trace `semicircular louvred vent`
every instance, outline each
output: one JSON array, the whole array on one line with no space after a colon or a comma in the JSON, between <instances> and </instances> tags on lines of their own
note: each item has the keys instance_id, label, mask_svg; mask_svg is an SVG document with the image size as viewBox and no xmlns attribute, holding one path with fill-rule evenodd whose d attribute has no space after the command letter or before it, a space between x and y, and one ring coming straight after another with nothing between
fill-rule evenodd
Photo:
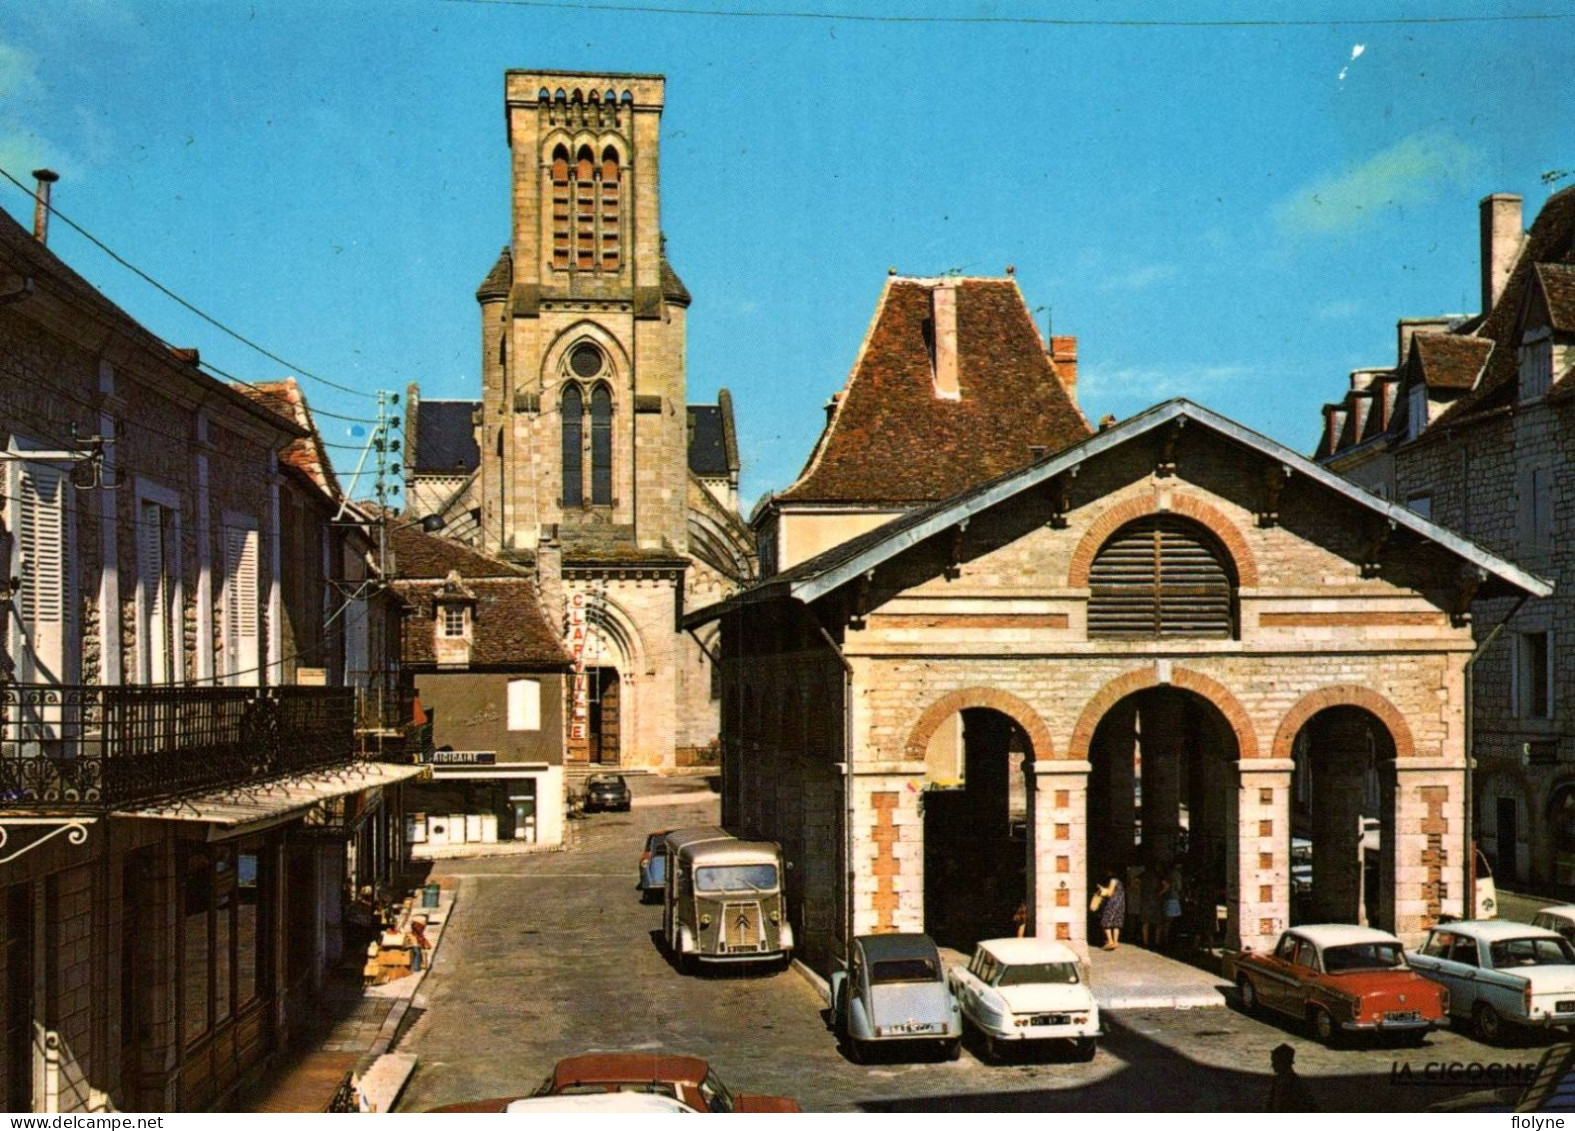
<instances>
[{"instance_id":1,"label":"semicircular louvred vent","mask_svg":"<svg viewBox=\"0 0 1575 1131\"><path fill-rule=\"evenodd\" d=\"M1091 567L1088 636L1105 638L1195 637L1229 639L1236 635L1236 582L1232 561L1214 537L1199 524L1170 514L1141 518L1119 529L1101 548Z\"/></svg>"}]
</instances>

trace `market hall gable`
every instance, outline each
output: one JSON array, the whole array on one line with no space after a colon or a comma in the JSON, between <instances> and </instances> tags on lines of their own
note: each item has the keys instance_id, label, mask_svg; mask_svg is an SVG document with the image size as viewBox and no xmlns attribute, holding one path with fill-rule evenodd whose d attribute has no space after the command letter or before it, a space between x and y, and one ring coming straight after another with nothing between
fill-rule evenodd
<instances>
[{"instance_id":1,"label":"market hall gable","mask_svg":"<svg viewBox=\"0 0 1575 1131\"><path fill-rule=\"evenodd\" d=\"M1226 905L1228 942L1262 948L1292 921L1365 920L1411 939L1442 916L1461 914L1464 873L1466 664L1474 646L1466 613L1475 595L1545 596L1549 584L1220 416L1184 401L1170 401L1058 453L840 544L686 620L722 624L725 823L738 834L780 840L790 861L795 925L809 961L828 969L849 933L920 929L959 949L1008 930L1014 907L1026 900L1035 933L1086 945L1090 884L1135 864L1182 868L1199 906ZM1293 901L1290 859L1293 825L1311 833L1316 852L1311 895ZM1364 822L1378 826L1377 867L1361 868Z\"/></svg>"}]
</instances>

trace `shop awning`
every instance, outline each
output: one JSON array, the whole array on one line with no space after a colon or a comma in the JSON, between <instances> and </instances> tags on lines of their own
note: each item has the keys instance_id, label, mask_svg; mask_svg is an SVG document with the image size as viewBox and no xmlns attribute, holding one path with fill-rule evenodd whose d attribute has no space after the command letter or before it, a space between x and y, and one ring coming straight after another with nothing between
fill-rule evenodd
<instances>
[{"instance_id":1,"label":"shop awning","mask_svg":"<svg viewBox=\"0 0 1575 1131\"><path fill-rule=\"evenodd\" d=\"M334 798L419 777L427 772L427 766L355 762L334 768L277 779L273 781L215 790L147 807L113 812L114 817L202 822L211 826L208 839L219 839L275 825L294 818L322 802Z\"/></svg>"}]
</instances>

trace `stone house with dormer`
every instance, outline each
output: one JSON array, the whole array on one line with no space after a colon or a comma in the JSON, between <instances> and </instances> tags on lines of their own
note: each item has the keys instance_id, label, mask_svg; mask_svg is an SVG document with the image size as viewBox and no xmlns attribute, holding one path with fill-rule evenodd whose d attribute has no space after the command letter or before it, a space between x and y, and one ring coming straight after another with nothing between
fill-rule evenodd
<instances>
[{"instance_id":1,"label":"stone house with dormer","mask_svg":"<svg viewBox=\"0 0 1575 1131\"><path fill-rule=\"evenodd\" d=\"M1474 836L1505 887L1575 897L1575 579L1569 534L1575 515L1575 486L1568 473L1575 456L1575 188L1549 196L1528 230L1522 230L1522 198L1496 193L1480 203L1482 311L1414 337L1397 367L1380 378L1396 392L1396 411L1356 431L1360 390L1325 408L1325 430L1316 457L1330 467L1463 534L1490 550L1556 582L1554 596L1542 600L1478 599L1473 608L1476 638L1484 650L1473 666L1472 752L1476 760Z\"/></svg>"}]
</instances>

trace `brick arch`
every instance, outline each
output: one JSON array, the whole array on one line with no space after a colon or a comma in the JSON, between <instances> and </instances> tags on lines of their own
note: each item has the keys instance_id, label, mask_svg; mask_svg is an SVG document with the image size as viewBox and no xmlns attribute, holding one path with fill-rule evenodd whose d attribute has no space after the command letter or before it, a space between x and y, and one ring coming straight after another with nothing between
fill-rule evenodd
<instances>
[{"instance_id":1,"label":"brick arch","mask_svg":"<svg viewBox=\"0 0 1575 1131\"><path fill-rule=\"evenodd\" d=\"M1206 700L1222 714L1236 737L1239 760L1260 758L1257 735L1251 720L1237 698L1228 688L1207 676L1184 668L1174 668L1167 684L1162 684L1153 667L1149 666L1118 677L1101 688L1085 706L1075 726L1066 757L1085 761L1089 758L1092 739L1099 723L1121 700L1137 692L1161 686L1170 686L1191 692Z\"/></svg>"},{"instance_id":2,"label":"brick arch","mask_svg":"<svg viewBox=\"0 0 1575 1131\"><path fill-rule=\"evenodd\" d=\"M998 689L976 687L955 691L934 702L923 712L911 731L906 746L906 758L911 761L921 761L925 759L930 741L941 724L952 715L965 709L988 708L1006 715L1019 725L1027 735L1030 743L1030 757L1037 759L1054 758L1054 748L1049 729L1038 714L1028 703L1009 693Z\"/></svg>"},{"instance_id":3,"label":"brick arch","mask_svg":"<svg viewBox=\"0 0 1575 1131\"><path fill-rule=\"evenodd\" d=\"M1157 498L1151 494L1130 498L1101 513L1090 525L1073 553L1067 583L1070 588L1086 588L1094 559L1100 549L1119 528L1136 519L1167 513L1186 517L1207 528L1221 543L1233 559L1238 585L1248 587L1258 586L1258 573L1255 558L1236 524L1220 510L1192 495L1172 492L1167 508L1161 508Z\"/></svg>"},{"instance_id":4,"label":"brick arch","mask_svg":"<svg viewBox=\"0 0 1575 1131\"><path fill-rule=\"evenodd\" d=\"M1292 759L1295 738L1304 725L1319 711L1336 706L1352 706L1362 708L1379 719L1387 729L1394 744L1396 759L1415 756L1415 744L1410 728L1403 714L1388 699L1365 687L1354 685L1332 685L1309 693L1292 706L1282 720L1274 739L1272 756L1281 759Z\"/></svg>"}]
</instances>

